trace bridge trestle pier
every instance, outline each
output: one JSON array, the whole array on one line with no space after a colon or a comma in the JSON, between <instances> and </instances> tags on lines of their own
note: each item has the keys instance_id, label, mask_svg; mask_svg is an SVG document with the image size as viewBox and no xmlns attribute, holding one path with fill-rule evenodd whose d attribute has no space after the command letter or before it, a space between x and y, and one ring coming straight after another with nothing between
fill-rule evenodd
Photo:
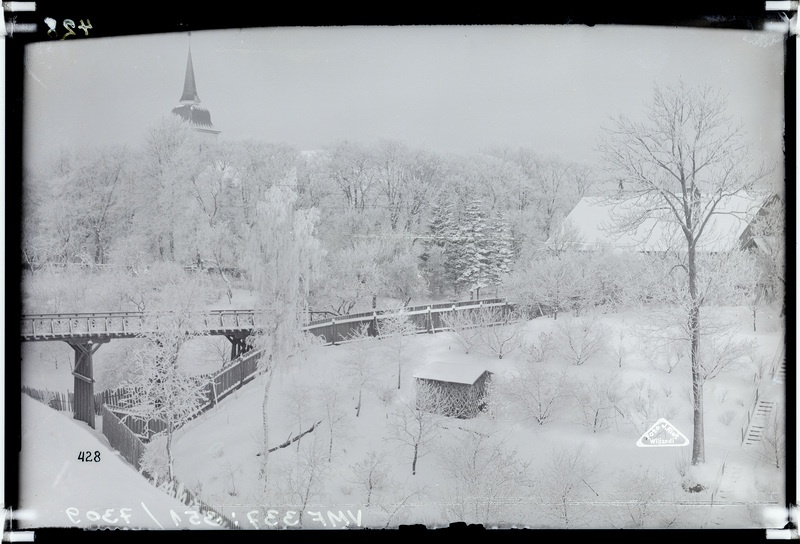
<instances>
[{"instance_id":1,"label":"bridge trestle pier","mask_svg":"<svg viewBox=\"0 0 800 544\"><path fill-rule=\"evenodd\" d=\"M109 342L111 338L94 337L68 340L67 342L75 352L75 364L72 373L74 377L74 418L85 422L94 429L95 425L94 386L95 380L93 374L93 354L99 349L102 344Z\"/></svg>"},{"instance_id":2,"label":"bridge trestle pier","mask_svg":"<svg viewBox=\"0 0 800 544\"><path fill-rule=\"evenodd\" d=\"M230 360L232 361L244 354L246 352L252 347L247 344L247 338L251 331L239 331L237 332L224 335L231 343L231 349Z\"/></svg>"}]
</instances>

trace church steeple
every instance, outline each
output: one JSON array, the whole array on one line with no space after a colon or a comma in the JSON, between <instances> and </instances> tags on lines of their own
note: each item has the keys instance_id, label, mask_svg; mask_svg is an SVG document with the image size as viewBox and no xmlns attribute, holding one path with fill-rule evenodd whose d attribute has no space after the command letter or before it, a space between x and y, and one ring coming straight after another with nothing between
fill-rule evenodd
<instances>
[{"instance_id":1,"label":"church steeple","mask_svg":"<svg viewBox=\"0 0 800 544\"><path fill-rule=\"evenodd\" d=\"M194 73L191 52L191 48L189 48L184 85L183 93L180 99L180 104L196 104L200 102L200 99L197 93Z\"/></svg>"},{"instance_id":2,"label":"church steeple","mask_svg":"<svg viewBox=\"0 0 800 544\"><path fill-rule=\"evenodd\" d=\"M192 128L197 132L216 135L221 131L215 128L211 121L210 112L206 109L199 106L200 100L197 90L193 65L191 52L191 48L189 48L184 81L184 88L181 96L179 105L172 109L172 113L177 115L189 122Z\"/></svg>"}]
</instances>

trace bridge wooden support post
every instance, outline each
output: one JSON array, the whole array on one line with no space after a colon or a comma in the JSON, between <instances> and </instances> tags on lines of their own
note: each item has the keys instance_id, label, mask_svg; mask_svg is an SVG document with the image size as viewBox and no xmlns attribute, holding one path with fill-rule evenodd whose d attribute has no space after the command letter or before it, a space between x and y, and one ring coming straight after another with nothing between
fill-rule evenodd
<instances>
[{"instance_id":1,"label":"bridge wooden support post","mask_svg":"<svg viewBox=\"0 0 800 544\"><path fill-rule=\"evenodd\" d=\"M231 342L231 352L230 359L232 361L239 357L249 350L251 348L247 344L246 340L249 335L249 331L242 332L238 332L233 334L225 334L226 338Z\"/></svg>"},{"instance_id":2,"label":"bridge wooden support post","mask_svg":"<svg viewBox=\"0 0 800 544\"><path fill-rule=\"evenodd\" d=\"M89 339L75 339L68 341L75 353L75 363L73 372L74 380L74 418L86 422L90 427L95 428L95 405L94 390L93 363L92 357L102 344L108 342L110 338L93 338Z\"/></svg>"}]
</instances>

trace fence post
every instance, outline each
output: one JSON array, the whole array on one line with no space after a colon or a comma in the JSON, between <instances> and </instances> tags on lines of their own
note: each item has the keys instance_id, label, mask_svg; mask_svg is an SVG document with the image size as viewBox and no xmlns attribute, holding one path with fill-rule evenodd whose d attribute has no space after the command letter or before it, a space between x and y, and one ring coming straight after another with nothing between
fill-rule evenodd
<instances>
[{"instance_id":1,"label":"fence post","mask_svg":"<svg viewBox=\"0 0 800 544\"><path fill-rule=\"evenodd\" d=\"M426 331L430 334L434 333L434 330L432 320L431 306L429 305L428 304L427 311L427 323L428 331Z\"/></svg>"},{"instance_id":2,"label":"fence post","mask_svg":"<svg viewBox=\"0 0 800 544\"><path fill-rule=\"evenodd\" d=\"M331 319L332 327L332 345L335 346L336 344L336 324L335 317Z\"/></svg>"}]
</instances>

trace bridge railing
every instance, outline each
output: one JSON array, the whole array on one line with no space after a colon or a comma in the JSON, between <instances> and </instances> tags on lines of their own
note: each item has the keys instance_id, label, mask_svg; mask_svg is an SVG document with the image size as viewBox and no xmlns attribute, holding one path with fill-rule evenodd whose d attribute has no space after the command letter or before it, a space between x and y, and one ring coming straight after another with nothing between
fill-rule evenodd
<instances>
[{"instance_id":1,"label":"bridge railing","mask_svg":"<svg viewBox=\"0 0 800 544\"><path fill-rule=\"evenodd\" d=\"M56 339L97 335L102 336L135 336L139 334L177 326L201 332L214 331L233 331L251 329L255 326L257 312L253 310L218 310L199 313L192 313L181 316L173 312L148 313L134 312L116 312L24 315L20 318L22 340L31 340L52 338Z\"/></svg>"}]
</instances>

